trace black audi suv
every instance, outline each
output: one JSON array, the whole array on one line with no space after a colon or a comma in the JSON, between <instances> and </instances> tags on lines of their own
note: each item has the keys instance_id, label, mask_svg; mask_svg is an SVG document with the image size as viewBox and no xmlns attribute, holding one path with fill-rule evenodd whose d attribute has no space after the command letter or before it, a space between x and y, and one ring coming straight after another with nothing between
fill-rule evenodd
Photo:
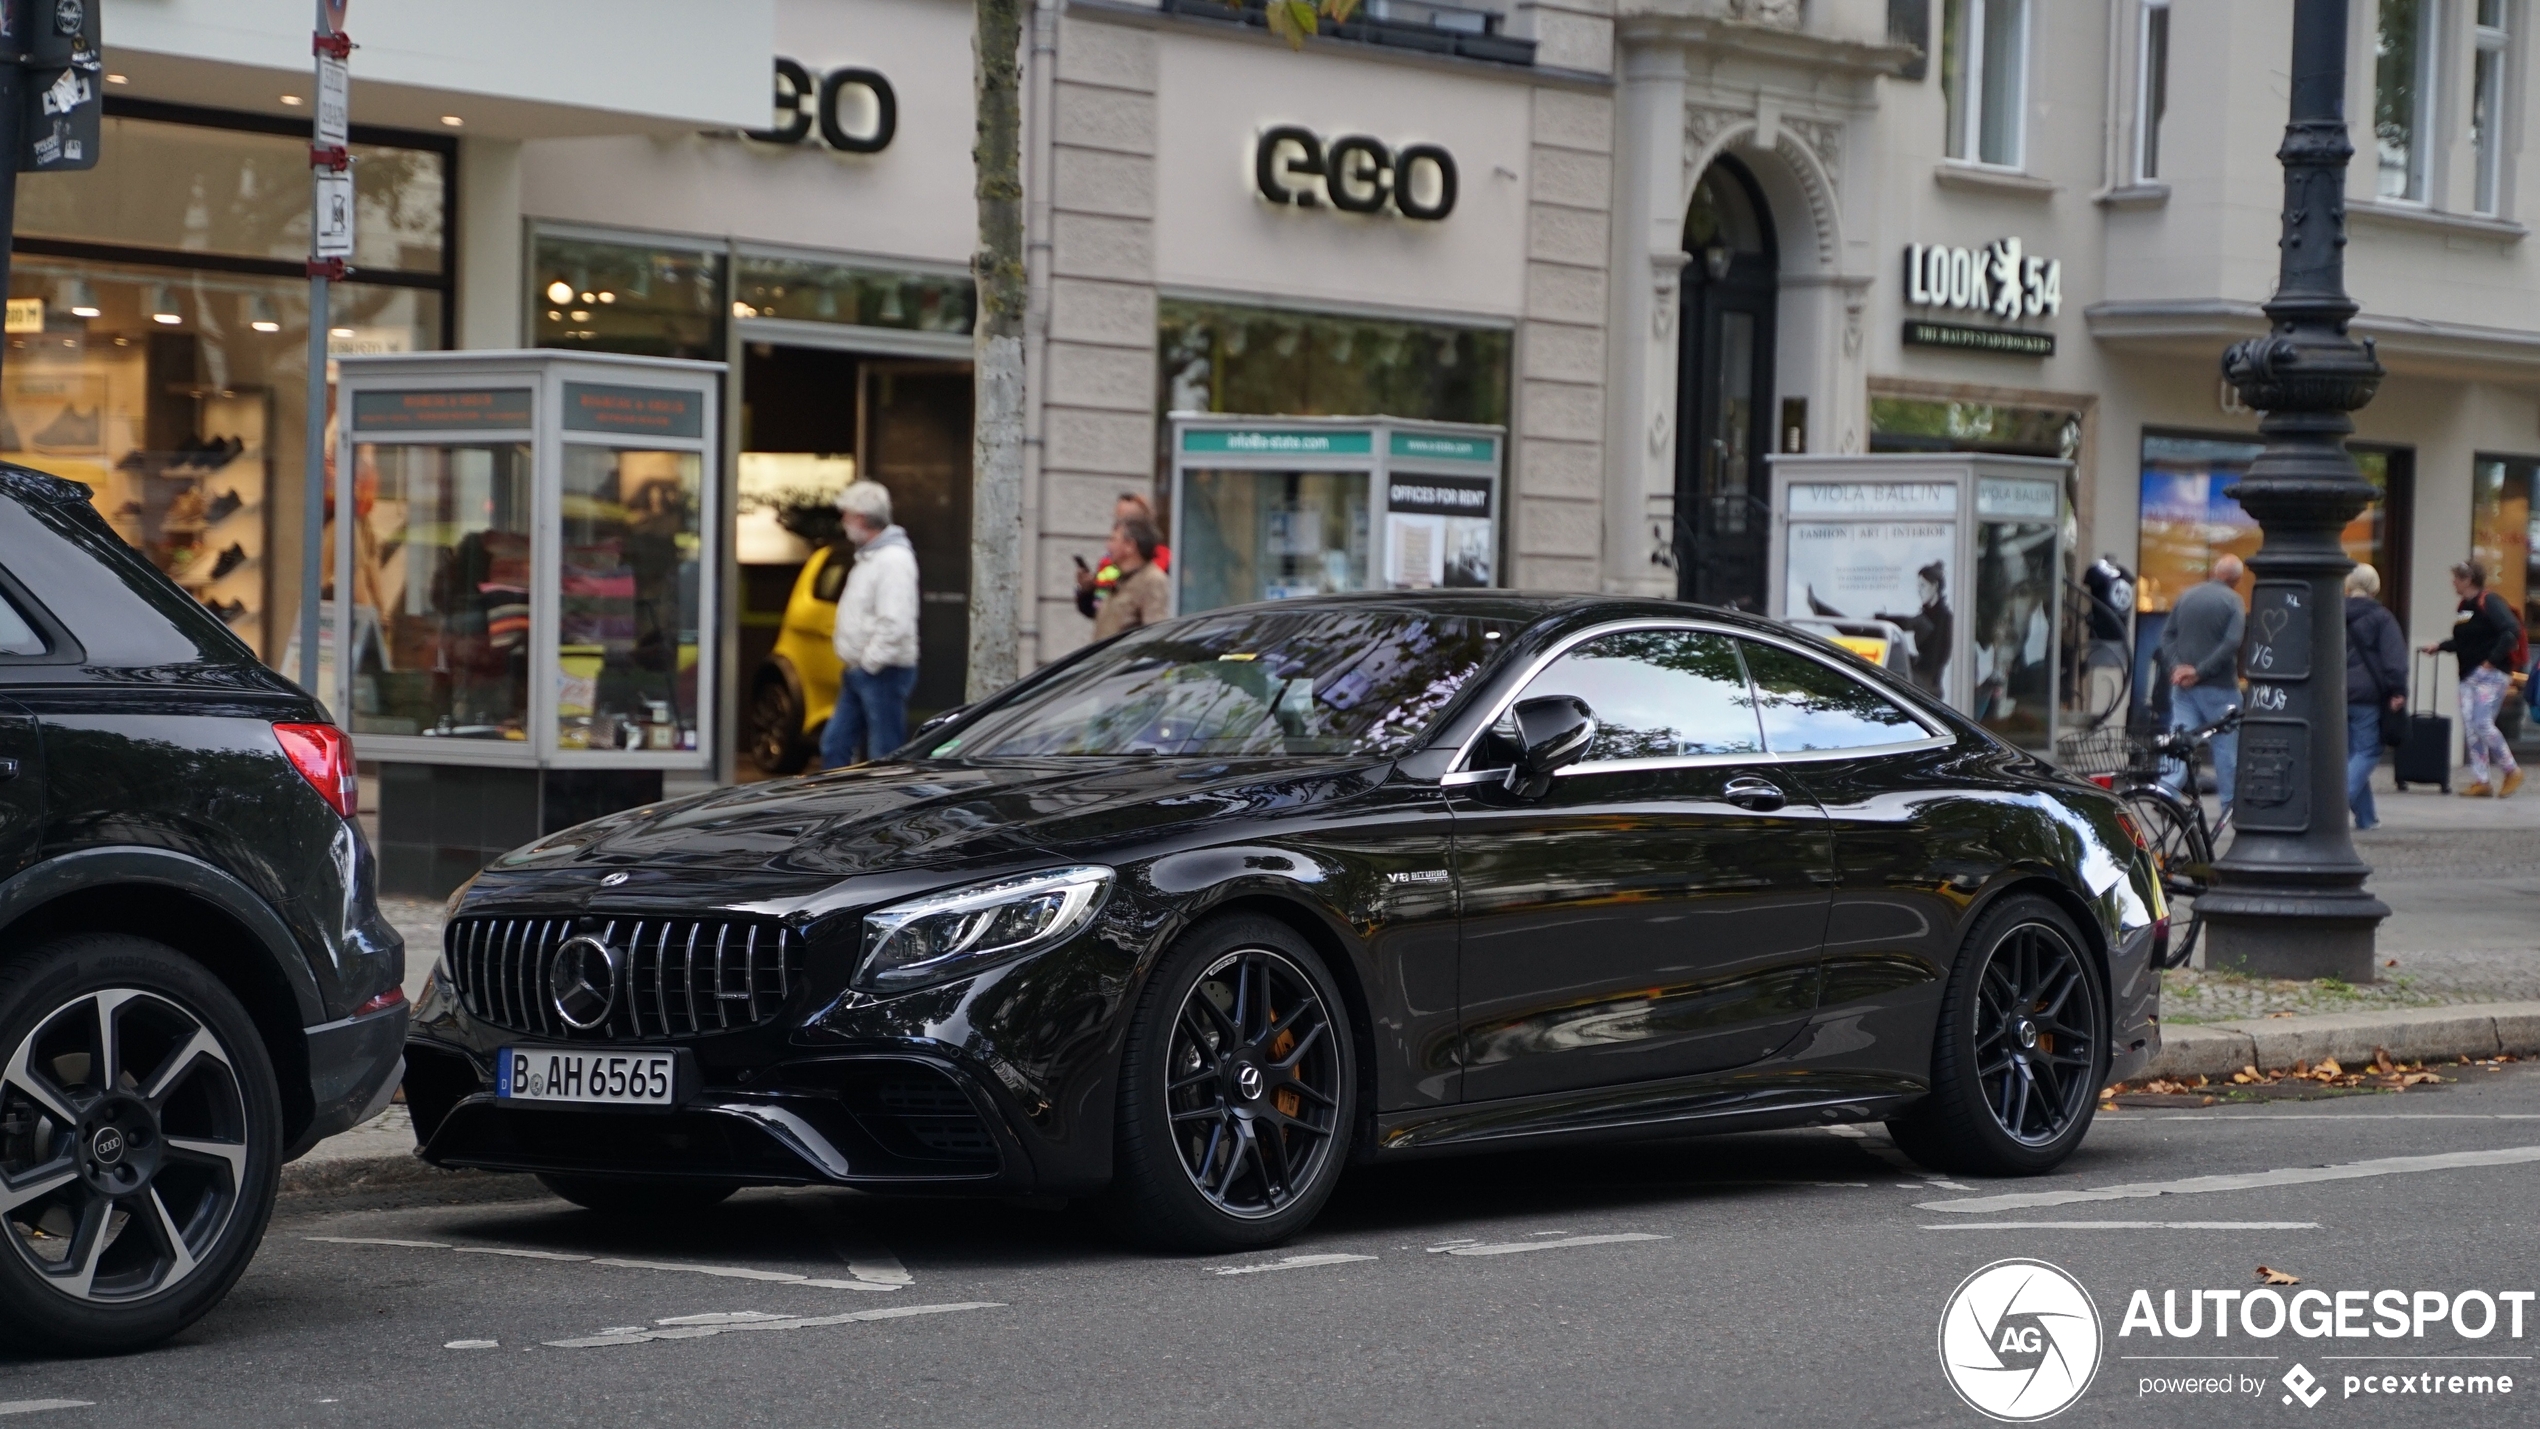
<instances>
[{"instance_id":1,"label":"black audi suv","mask_svg":"<svg viewBox=\"0 0 2540 1429\"><path fill-rule=\"evenodd\" d=\"M608 1210L695 1208L749 1184L835 1184L879 1191L1102 1196L1131 1234L1165 1246L1227 1248L1275 1243L1312 1219L1346 1164L1489 1148L1880 1120L1924 1163L1973 1173L2042 1173L2079 1144L2105 1082L2141 1067L2154 1047L2164 911L2148 857L2115 800L2042 764L1843 651L1763 620L1669 603L1463 591L1307 599L1184 617L1081 652L925 729L886 762L653 805L562 832L501 859L453 897L442 958L417 1008L405 1086L426 1160L540 1173L564 1197Z\"/></svg>"},{"instance_id":2,"label":"black audi suv","mask_svg":"<svg viewBox=\"0 0 2540 1429\"><path fill-rule=\"evenodd\" d=\"M357 788L350 746L312 698L264 667L221 621L122 542L93 510L86 487L0 465L0 1059L0 1342L87 1351L133 1348L171 1335L215 1305L250 1261L271 1211L280 1165L384 1108L395 1090L407 1021L401 939L378 915L372 857L354 819Z\"/></svg>"}]
</instances>

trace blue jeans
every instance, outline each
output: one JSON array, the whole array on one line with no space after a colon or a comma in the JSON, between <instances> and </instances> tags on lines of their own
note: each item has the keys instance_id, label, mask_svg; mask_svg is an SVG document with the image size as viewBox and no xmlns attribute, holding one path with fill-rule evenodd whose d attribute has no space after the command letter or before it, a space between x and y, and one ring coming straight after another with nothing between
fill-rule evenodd
<instances>
[{"instance_id":1,"label":"blue jeans","mask_svg":"<svg viewBox=\"0 0 2540 1429\"><path fill-rule=\"evenodd\" d=\"M823 768L839 768L853 762L860 744L869 759L880 759L906 742L906 705L918 677L916 666L887 667L874 674L852 666L846 668L837 702L821 739L820 756Z\"/></svg>"},{"instance_id":2,"label":"blue jeans","mask_svg":"<svg viewBox=\"0 0 2540 1429\"><path fill-rule=\"evenodd\" d=\"M2171 688L2169 728L2174 731L2200 728L2218 720L2241 702L2236 683L2228 680L2213 684ZM2225 809L2231 806L2235 789L2237 730L2212 736L2207 748L2216 771L2217 795ZM2164 782L2174 789L2192 795L2185 768L2174 761Z\"/></svg>"},{"instance_id":3,"label":"blue jeans","mask_svg":"<svg viewBox=\"0 0 2540 1429\"><path fill-rule=\"evenodd\" d=\"M2348 704L2347 794L2356 829L2371 829L2379 823L2370 781L2381 758L2381 706L2374 704Z\"/></svg>"}]
</instances>

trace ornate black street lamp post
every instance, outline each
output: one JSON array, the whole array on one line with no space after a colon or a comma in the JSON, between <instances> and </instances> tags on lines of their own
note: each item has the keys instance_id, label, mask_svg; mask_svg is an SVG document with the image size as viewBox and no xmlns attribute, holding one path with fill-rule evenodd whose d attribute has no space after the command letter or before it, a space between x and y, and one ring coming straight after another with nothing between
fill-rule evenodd
<instances>
[{"instance_id":1,"label":"ornate black street lamp post","mask_svg":"<svg viewBox=\"0 0 2540 1429\"><path fill-rule=\"evenodd\" d=\"M2234 839L2217 863L2215 887L2198 904L2208 930L2208 965L2273 977L2373 979L2375 928L2390 910L2361 887L2370 870L2353 849L2345 800L2345 637L2342 580L2352 564L2341 549L2340 532L2375 496L2344 448L2352 412L2369 402L2383 373L2370 346L2347 335L2356 308L2343 282L2346 171L2352 152L2345 113L2348 0L2295 0L2290 119L2280 151L2285 190L2279 286L2264 308L2273 330L2232 348L2222 361L2226 378L2261 412L2265 448L2234 493L2263 529L2243 656L2249 681L2239 747Z\"/></svg>"}]
</instances>

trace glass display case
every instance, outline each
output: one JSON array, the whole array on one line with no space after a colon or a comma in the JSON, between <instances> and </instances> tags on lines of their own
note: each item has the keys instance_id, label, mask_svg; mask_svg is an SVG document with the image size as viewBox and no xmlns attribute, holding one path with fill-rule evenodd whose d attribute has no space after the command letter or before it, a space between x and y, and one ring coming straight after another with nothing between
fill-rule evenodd
<instances>
[{"instance_id":1,"label":"glass display case","mask_svg":"<svg viewBox=\"0 0 2540 1429\"><path fill-rule=\"evenodd\" d=\"M1172 418L1172 548L1177 612L1186 613L1264 600L1359 590L1491 586L1497 584L1503 429L1489 426L1368 419L1249 419L1176 412Z\"/></svg>"},{"instance_id":2,"label":"glass display case","mask_svg":"<svg viewBox=\"0 0 2540 1429\"><path fill-rule=\"evenodd\" d=\"M2063 666L2062 578L2072 519L2062 500L2069 463L2058 459L1967 453L1772 456L1771 615L1819 633L1892 670L2025 749L2050 750L2056 733L2058 673Z\"/></svg>"},{"instance_id":3,"label":"glass display case","mask_svg":"<svg viewBox=\"0 0 2540 1429\"><path fill-rule=\"evenodd\" d=\"M342 716L364 760L382 762L383 879L400 892L451 880L415 867L458 868L584 818L658 798L663 771L711 769L715 745L718 555L725 543L718 415L722 364L543 351L438 353L342 359L339 394L332 511L354 514L326 527L330 595L323 695ZM479 776L435 772L519 770L516 789Z\"/></svg>"}]
</instances>

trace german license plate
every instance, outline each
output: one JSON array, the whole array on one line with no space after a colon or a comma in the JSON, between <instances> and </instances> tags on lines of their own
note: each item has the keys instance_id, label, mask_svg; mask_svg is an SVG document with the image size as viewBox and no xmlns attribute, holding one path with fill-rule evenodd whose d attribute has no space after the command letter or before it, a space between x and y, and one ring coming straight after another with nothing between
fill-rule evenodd
<instances>
[{"instance_id":1,"label":"german license plate","mask_svg":"<svg viewBox=\"0 0 2540 1429\"><path fill-rule=\"evenodd\" d=\"M498 1055L494 1089L497 1100L667 1107L677 1105L680 1089L679 1054L673 1049L621 1048L598 1050L522 1046L503 1048Z\"/></svg>"}]
</instances>

